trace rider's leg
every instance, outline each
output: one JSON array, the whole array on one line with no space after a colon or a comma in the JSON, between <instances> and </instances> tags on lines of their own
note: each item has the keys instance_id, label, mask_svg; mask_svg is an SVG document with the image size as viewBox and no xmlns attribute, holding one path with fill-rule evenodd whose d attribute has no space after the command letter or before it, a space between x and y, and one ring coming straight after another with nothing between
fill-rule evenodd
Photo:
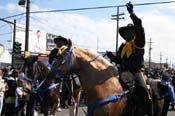
<instances>
[{"instance_id":1,"label":"rider's leg","mask_svg":"<svg viewBox=\"0 0 175 116\"><path fill-rule=\"evenodd\" d=\"M146 99L148 106L147 112L149 116L152 116L153 114L153 105L152 100L151 93L146 83L146 81L143 71L142 71L135 73L136 81L136 82L143 90L144 91L143 95L144 93L143 97Z\"/></svg>"}]
</instances>

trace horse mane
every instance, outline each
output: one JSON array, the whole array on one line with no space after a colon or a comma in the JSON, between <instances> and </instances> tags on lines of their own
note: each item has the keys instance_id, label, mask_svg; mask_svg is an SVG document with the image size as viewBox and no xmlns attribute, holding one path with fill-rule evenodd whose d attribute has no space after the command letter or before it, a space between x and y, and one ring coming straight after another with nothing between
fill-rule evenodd
<instances>
[{"instance_id":1,"label":"horse mane","mask_svg":"<svg viewBox=\"0 0 175 116\"><path fill-rule=\"evenodd\" d=\"M80 57L86 58L84 59L89 59L89 61L93 58L99 55L100 55L100 54L94 51L94 50L82 48L77 48L78 50L84 54L84 56L83 56L80 54L78 54L82 56ZM114 64L112 64L105 58L101 55L102 56L98 56L100 57L96 59L98 61L102 63L102 64L111 65L116 71L117 69L112 65Z\"/></svg>"},{"instance_id":2,"label":"horse mane","mask_svg":"<svg viewBox=\"0 0 175 116\"><path fill-rule=\"evenodd\" d=\"M89 69L88 71L83 73L83 77L86 77L84 76L89 75L89 73L93 73L94 74L90 76L97 75L102 79L99 80L94 78L93 81L93 83L99 84L102 83L107 80L113 77L118 77L118 72L117 68L114 67L108 60L98 53L90 49L80 48L74 48L74 52L76 52L75 55L76 53L76 58L80 59L80 61L81 63L76 65L84 65L80 67L82 69L81 67L85 67L87 68L82 70L86 70ZM92 60L94 57L95 59L96 60ZM95 58L96 56L98 58ZM78 67L77 70L79 70Z\"/></svg>"}]
</instances>

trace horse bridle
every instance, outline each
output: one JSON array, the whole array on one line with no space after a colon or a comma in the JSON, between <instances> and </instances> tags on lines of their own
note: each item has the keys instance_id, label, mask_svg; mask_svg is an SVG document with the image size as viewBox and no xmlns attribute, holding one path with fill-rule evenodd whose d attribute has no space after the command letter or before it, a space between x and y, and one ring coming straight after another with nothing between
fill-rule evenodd
<instances>
[{"instance_id":1,"label":"horse bridle","mask_svg":"<svg viewBox=\"0 0 175 116\"><path fill-rule=\"evenodd\" d=\"M69 69L70 74L74 72L72 71L75 71L75 69L73 69L73 56L75 56L74 53L74 47L70 48L72 49L66 48L68 49L63 49L65 50L61 52L63 53L64 52L68 53L68 54L70 58L69 62L70 70ZM106 52L105 54L100 54L95 56L90 60L88 61L89 63L95 61L98 57L103 56L103 57L106 56ZM66 59L64 56L62 62L61 60L61 65L60 66L65 64L66 63ZM59 68L60 72L61 72L61 71ZM76 70L78 70L77 68ZM74 60L75 60L75 59L74 58Z\"/></svg>"},{"instance_id":2,"label":"horse bridle","mask_svg":"<svg viewBox=\"0 0 175 116\"><path fill-rule=\"evenodd\" d=\"M34 79L36 79L36 76L38 76L40 73L41 77L44 77L41 70L41 67L38 66L38 61L36 61L34 62L34 68L36 69L34 71L36 72L36 74L34 74ZM36 80L35 80L36 81Z\"/></svg>"},{"instance_id":3,"label":"horse bridle","mask_svg":"<svg viewBox=\"0 0 175 116\"><path fill-rule=\"evenodd\" d=\"M67 48L62 51L63 52L61 53L66 52L70 58L69 63L69 68L70 66L69 73L70 75L73 71L73 55L74 57L73 52L73 47L71 48ZM64 73L63 75L60 69L60 67L66 63L67 61L66 57L63 56L63 61L62 59L61 63L59 67L54 67L54 65L55 65L57 61L53 61L52 66L51 64L51 69L55 69L54 70L56 69L60 77L64 77ZM66 56L67 56L67 55L66 54ZM57 60L57 59L56 58L56 60ZM67 73L67 75L68 75L68 74Z\"/></svg>"},{"instance_id":4,"label":"horse bridle","mask_svg":"<svg viewBox=\"0 0 175 116\"><path fill-rule=\"evenodd\" d=\"M38 62L37 60L34 64L35 71L39 73L44 79L36 86L35 90L38 91L43 84L47 79L47 77L44 77L44 75L42 73L41 67L38 66ZM43 100L43 95L48 91L56 87L60 86L60 83L52 83L51 85L46 88L42 90L40 90L41 94L40 97L41 95L41 100Z\"/></svg>"}]
</instances>

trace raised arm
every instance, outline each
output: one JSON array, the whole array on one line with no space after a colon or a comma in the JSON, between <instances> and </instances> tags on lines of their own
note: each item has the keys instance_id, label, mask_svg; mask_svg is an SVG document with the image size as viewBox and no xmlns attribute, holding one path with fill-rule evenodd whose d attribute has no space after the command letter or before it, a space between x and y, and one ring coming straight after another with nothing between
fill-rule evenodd
<instances>
[{"instance_id":1,"label":"raised arm","mask_svg":"<svg viewBox=\"0 0 175 116\"><path fill-rule=\"evenodd\" d=\"M142 20L136 16L133 10L133 6L130 2L126 4L126 5L128 12L129 13L134 25L136 38L135 43L137 47L142 48L144 47L145 43L145 34L144 29L142 25Z\"/></svg>"}]
</instances>

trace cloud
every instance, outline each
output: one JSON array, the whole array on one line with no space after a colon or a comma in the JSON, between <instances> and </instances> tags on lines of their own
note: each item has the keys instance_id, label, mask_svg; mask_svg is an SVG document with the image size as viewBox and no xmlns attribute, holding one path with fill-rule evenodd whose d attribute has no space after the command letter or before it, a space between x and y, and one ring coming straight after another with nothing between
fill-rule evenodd
<instances>
[{"instance_id":1,"label":"cloud","mask_svg":"<svg viewBox=\"0 0 175 116\"><path fill-rule=\"evenodd\" d=\"M16 5L12 3L8 3L6 6L6 8L8 11L12 11L16 10Z\"/></svg>"},{"instance_id":2,"label":"cloud","mask_svg":"<svg viewBox=\"0 0 175 116\"><path fill-rule=\"evenodd\" d=\"M78 14L74 12L75 13L62 12L59 12L55 13L31 14L31 27L33 27L51 33L64 36L72 39L74 44L81 47L91 48L91 49L103 51L110 50L115 51L116 37L116 21L109 20L109 17L105 19L100 19L96 20L90 17L83 15ZM174 58L169 56L175 56L175 52L173 50L174 32L175 28L175 24L172 16L168 14L165 13L167 12L162 12L163 8L164 7L151 7L151 11L147 6L147 10L145 10L137 11L137 14L142 20L144 28L145 28L146 38L145 59L148 59L148 52L149 46L148 41L149 43L150 38L152 38L152 61L159 62L160 57L160 53L162 53L163 57L163 59L166 59L166 57L169 57L169 60ZM120 26L126 25L131 22L131 20L127 14L124 21L120 21ZM37 5L32 7L34 12L35 11L40 11L44 9L41 9ZM123 38L122 40L119 34L119 46L123 40ZM45 9L43 10L47 10L49 9Z\"/></svg>"},{"instance_id":3,"label":"cloud","mask_svg":"<svg viewBox=\"0 0 175 116\"><path fill-rule=\"evenodd\" d=\"M174 3L164 4L158 5L158 8L161 10L168 10L170 13L170 11L175 12L175 1Z\"/></svg>"},{"instance_id":4,"label":"cloud","mask_svg":"<svg viewBox=\"0 0 175 116\"><path fill-rule=\"evenodd\" d=\"M65 13L51 13L47 14L36 14L31 17L35 17L35 19L33 19L31 25L36 26L34 27L39 26L37 27L43 29L47 32L63 35L63 36L71 38L74 40L73 43L79 46L84 47L88 47L92 48L96 50L97 48L97 44L99 44L99 48L97 49L102 49L104 50L106 46L106 48L111 50L115 48L115 39L116 35L115 37L116 30L115 32L116 24L116 22L102 19L97 21L93 20L88 17L77 14ZM36 20L36 17L40 18L38 19L40 20ZM110 41L111 42L106 42L106 41Z\"/></svg>"},{"instance_id":5,"label":"cloud","mask_svg":"<svg viewBox=\"0 0 175 116\"><path fill-rule=\"evenodd\" d=\"M17 13L21 12L25 12L25 7L22 7L17 4L16 4L9 2L5 5L4 6L0 6L0 9L5 10L7 10L9 12L19 12Z\"/></svg>"},{"instance_id":6,"label":"cloud","mask_svg":"<svg viewBox=\"0 0 175 116\"><path fill-rule=\"evenodd\" d=\"M168 56L171 59L173 59L173 57L170 57L175 55L174 49L173 51L174 46L173 42L174 40L174 36L175 24L173 18L171 16L164 14L163 14L160 12L151 12L147 13L142 13L140 14L142 18L144 27L145 27L145 31L147 40L148 43L151 37L153 43L152 44L152 60L155 61L160 61L160 53L163 54L164 59L166 59ZM148 59L148 52L149 46L147 42L146 52Z\"/></svg>"}]
</instances>

